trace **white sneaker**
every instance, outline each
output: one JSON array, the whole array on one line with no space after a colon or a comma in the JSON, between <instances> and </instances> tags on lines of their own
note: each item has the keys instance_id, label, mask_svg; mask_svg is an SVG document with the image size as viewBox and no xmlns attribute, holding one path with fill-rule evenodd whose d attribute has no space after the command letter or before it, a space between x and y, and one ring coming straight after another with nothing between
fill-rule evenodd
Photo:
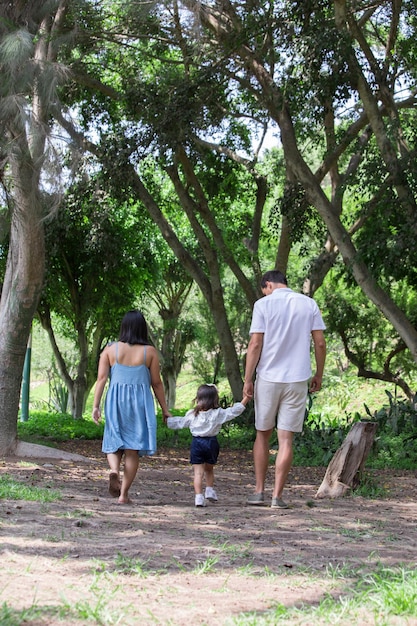
<instances>
[{"instance_id":1,"label":"white sneaker","mask_svg":"<svg viewBox=\"0 0 417 626\"><path fill-rule=\"evenodd\" d=\"M217 502L218 500L217 494L215 490L211 487L206 487L205 492L205 498L211 501L212 502Z\"/></svg>"},{"instance_id":2,"label":"white sneaker","mask_svg":"<svg viewBox=\"0 0 417 626\"><path fill-rule=\"evenodd\" d=\"M196 494L195 497L195 506L198 507L202 507L206 506L205 499L203 494Z\"/></svg>"}]
</instances>

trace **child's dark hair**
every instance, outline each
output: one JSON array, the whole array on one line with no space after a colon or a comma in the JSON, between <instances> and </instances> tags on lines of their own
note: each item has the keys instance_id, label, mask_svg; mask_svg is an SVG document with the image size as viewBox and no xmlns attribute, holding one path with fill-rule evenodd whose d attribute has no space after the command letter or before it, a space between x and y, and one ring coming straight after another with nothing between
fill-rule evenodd
<instances>
[{"instance_id":1,"label":"child's dark hair","mask_svg":"<svg viewBox=\"0 0 417 626\"><path fill-rule=\"evenodd\" d=\"M195 401L196 405L194 409L194 413L197 417L200 411L205 411L219 407L219 396L217 387L213 384L203 384L198 388L196 397Z\"/></svg>"}]
</instances>

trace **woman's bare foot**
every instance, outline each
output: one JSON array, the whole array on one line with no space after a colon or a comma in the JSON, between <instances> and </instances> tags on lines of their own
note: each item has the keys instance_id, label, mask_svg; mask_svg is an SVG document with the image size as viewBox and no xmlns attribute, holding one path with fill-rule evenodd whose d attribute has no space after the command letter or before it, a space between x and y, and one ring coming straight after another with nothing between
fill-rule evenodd
<instances>
[{"instance_id":1,"label":"woman's bare foot","mask_svg":"<svg viewBox=\"0 0 417 626\"><path fill-rule=\"evenodd\" d=\"M118 502L118 504L124 505L122 504L132 504L132 500L128 497L124 497L120 496Z\"/></svg>"},{"instance_id":2,"label":"woman's bare foot","mask_svg":"<svg viewBox=\"0 0 417 626\"><path fill-rule=\"evenodd\" d=\"M109 492L112 497L119 497L120 495L120 481L118 473L112 471L109 475Z\"/></svg>"}]
</instances>

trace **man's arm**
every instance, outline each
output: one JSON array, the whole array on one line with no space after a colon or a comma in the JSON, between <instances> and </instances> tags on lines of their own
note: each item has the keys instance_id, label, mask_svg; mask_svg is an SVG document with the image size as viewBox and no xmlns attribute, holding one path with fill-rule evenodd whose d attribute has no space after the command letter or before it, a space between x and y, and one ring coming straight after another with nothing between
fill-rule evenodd
<instances>
[{"instance_id":1,"label":"man's arm","mask_svg":"<svg viewBox=\"0 0 417 626\"><path fill-rule=\"evenodd\" d=\"M252 333L248 346L246 358L245 376L244 378L243 395L248 395L251 399L253 396L253 376L262 351L264 333Z\"/></svg>"},{"instance_id":2,"label":"man's arm","mask_svg":"<svg viewBox=\"0 0 417 626\"><path fill-rule=\"evenodd\" d=\"M313 330L312 335L314 346L315 357L316 367L316 371L315 375L311 379L309 391L311 392L315 392L320 390L322 385L322 380L326 356L326 343L323 331L321 330Z\"/></svg>"}]
</instances>

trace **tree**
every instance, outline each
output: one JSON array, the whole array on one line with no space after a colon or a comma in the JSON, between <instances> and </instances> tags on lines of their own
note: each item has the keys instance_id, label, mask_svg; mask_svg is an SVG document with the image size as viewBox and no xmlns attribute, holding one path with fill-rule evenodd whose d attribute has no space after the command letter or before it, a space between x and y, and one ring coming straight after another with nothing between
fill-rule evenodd
<instances>
[{"instance_id":1,"label":"tree","mask_svg":"<svg viewBox=\"0 0 417 626\"><path fill-rule=\"evenodd\" d=\"M63 27L68 2L62 1L54 3L46 8L44 2L13 3L3 2L0 8L0 64L2 75L0 90L0 146L2 169L1 182L7 203L10 223L7 260L0 305L0 451L4 454L13 450L16 440L21 378L30 329L42 288L44 271L44 217L54 208L47 205L42 190L42 178L46 173L48 158L47 150L51 111L56 102L56 87L65 77L64 69L57 62L58 35Z\"/></svg>"},{"instance_id":2,"label":"tree","mask_svg":"<svg viewBox=\"0 0 417 626\"><path fill-rule=\"evenodd\" d=\"M177 379L184 363L186 350L195 335L194 322L190 319L184 319L183 313L193 286L193 282L169 251L163 246L163 252L159 258L158 270L151 287L145 296L155 303L162 323L161 327L157 328L150 323L150 328L153 342L159 349L161 356L161 375L164 385L165 394L168 406L171 409L175 407Z\"/></svg>"},{"instance_id":3,"label":"tree","mask_svg":"<svg viewBox=\"0 0 417 626\"><path fill-rule=\"evenodd\" d=\"M401 389L409 400L413 399L414 393L411 387L415 368L415 364L403 341L388 322L365 296L352 280L345 284L343 275L336 264L331 273L331 280L326 282L318 297L319 302L326 303L326 323L328 331L340 337L346 357L357 370L358 377L382 381L393 384ZM396 289L395 297L411 320L416 324L416 295L412 293L406 285L396 284L390 289Z\"/></svg>"},{"instance_id":4,"label":"tree","mask_svg":"<svg viewBox=\"0 0 417 626\"><path fill-rule=\"evenodd\" d=\"M149 242L151 225L145 216L139 217L130 204L115 202L106 190L106 182L99 172L90 178L86 175L68 189L62 202L57 215L46 227L47 254L47 268L45 286L38 313L42 325L48 333L60 374L69 391L69 400L71 412L74 418L82 417L88 395L96 379L98 358L105 342L117 337L121 319L127 310L134 308L143 290L153 284L156 267ZM76 347L79 356L76 364L66 362L65 356L59 347L54 327L58 319L60 333L70 339Z\"/></svg>"},{"instance_id":5,"label":"tree","mask_svg":"<svg viewBox=\"0 0 417 626\"><path fill-rule=\"evenodd\" d=\"M206 83L210 75L204 72L195 77L190 76L186 58L172 65L173 50L168 46L162 51L159 43L158 54L165 59L149 70L149 61L143 53L143 47L133 45L135 34L130 21L125 26L129 34L130 46L117 55L117 65L107 64L105 70L92 85L86 85L85 102L89 102L83 122L86 128L97 121L97 108L101 107L107 128L102 134L101 145L83 141L84 145L99 155L111 181L120 192L141 201L175 255L207 299L222 347L228 378L235 398L241 395L242 377L225 306L222 284L223 268L228 265L245 292L250 306L258 296L252 278L242 269L242 265L253 266L256 275L260 273L257 252L261 230L260 225L266 198L266 181L258 173L249 159L235 157L233 161L220 152L213 155L213 148L196 139L197 149L188 150L188 142L197 126L206 122L207 98L214 102L222 95L222 84ZM175 205L187 218L196 242L196 252L185 246L176 225L174 213L162 203L149 175L149 165L145 157L151 152L154 156L153 162L167 174L177 199ZM106 84L111 74L115 84L123 86L113 96L120 106L116 109L107 102L92 101L90 88L100 88L102 94L110 94ZM247 206L243 209L242 187L236 183L244 170L246 176L245 191ZM74 140L80 137L68 122L63 121ZM255 226L251 232L252 211L256 213ZM139 76L135 69L139 66L144 68ZM182 57L181 42L175 41ZM239 205L241 216L246 215L243 219L237 219ZM120 54L124 54L125 62L120 64ZM244 244L250 240L250 248Z\"/></svg>"},{"instance_id":6,"label":"tree","mask_svg":"<svg viewBox=\"0 0 417 626\"><path fill-rule=\"evenodd\" d=\"M246 6L232 2L206 4L185 0L184 4L211 35L212 43L201 34L205 46L214 48L213 57L228 58L228 71L242 91L251 93L279 126L286 163L293 182L304 190L307 203L315 207L329 232L328 253L334 254L336 247L360 288L393 325L409 349L413 359L417 362L417 330L402 310L381 286L358 252L352 238L357 226L350 229L341 220L344 186L363 158L370 138L374 138L379 158L378 166L382 175L381 191L387 185L396 201L395 211L401 208L414 232L417 224L414 192L416 175L412 146L407 146L400 109L415 106L415 77L413 65L409 62L415 52L415 5L411 2L395 3L379 2L368 10L356 9L343 0L338 0L332 5L318 3L313 9L310 3L258 3L257 13L249 13ZM326 141L321 167L314 173L310 167L308 155L302 156L301 127L311 120L311 127ZM353 98L357 107L347 123L341 127L337 125L337 112ZM320 184L328 174L332 183L331 196L327 196ZM402 98L401 81L405 83L411 96ZM326 40L317 35L323 28L326 24ZM338 170L345 162L344 174ZM401 29L402 22L407 23L407 29ZM378 196L373 196L373 203L378 202ZM369 216L361 215L360 222Z\"/></svg>"}]
</instances>

